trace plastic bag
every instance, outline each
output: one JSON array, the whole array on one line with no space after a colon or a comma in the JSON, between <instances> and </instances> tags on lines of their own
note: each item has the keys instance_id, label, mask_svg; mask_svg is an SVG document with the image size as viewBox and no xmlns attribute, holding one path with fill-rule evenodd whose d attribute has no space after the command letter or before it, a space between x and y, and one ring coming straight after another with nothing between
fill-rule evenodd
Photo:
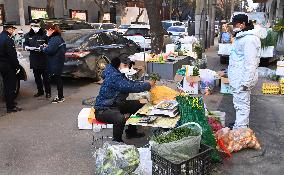
<instances>
[{"instance_id":1,"label":"plastic bag","mask_svg":"<svg viewBox=\"0 0 284 175\"><path fill-rule=\"evenodd\" d=\"M205 110L203 101L202 97L192 97L188 95L180 95L176 97L176 99L179 104L179 108L181 117L179 123L179 125L181 125L188 122L195 122L199 124L202 128L202 138L201 143L205 144L212 147L214 149L211 155L211 157L214 162L218 162L221 161L220 155L219 154L216 148L217 146L216 140L210 125L208 123L207 118L205 115Z\"/></svg>"},{"instance_id":2,"label":"plastic bag","mask_svg":"<svg viewBox=\"0 0 284 175\"><path fill-rule=\"evenodd\" d=\"M202 69L198 70L200 71L200 80L201 78L200 86L200 90L202 94L206 94L206 93L208 94L207 90L211 91L208 93L211 93L215 86L215 81L217 76L218 76L216 72L209 69Z\"/></svg>"},{"instance_id":3,"label":"plastic bag","mask_svg":"<svg viewBox=\"0 0 284 175\"><path fill-rule=\"evenodd\" d=\"M155 105L164 100L175 100L175 98L179 93L176 91L168 87L164 86L157 86L153 87L150 91L151 101L151 103Z\"/></svg>"},{"instance_id":4,"label":"plastic bag","mask_svg":"<svg viewBox=\"0 0 284 175\"><path fill-rule=\"evenodd\" d=\"M262 149L253 131L249 128L242 128L231 130L228 128L224 128L215 133L217 141L218 139L219 149L227 153L228 154L232 152L236 152L246 148Z\"/></svg>"},{"instance_id":5,"label":"plastic bag","mask_svg":"<svg viewBox=\"0 0 284 175\"><path fill-rule=\"evenodd\" d=\"M140 163L138 167L135 171L134 174L141 175L152 175L152 167L151 152L150 148L138 148L138 149L140 156Z\"/></svg>"},{"instance_id":6,"label":"plastic bag","mask_svg":"<svg viewBox=\"0 0 284 175\"><path fill-rule=\"evenodd\" d=\"M195 136L191 136L185 137L179 140L167 143L162 143L160 144L154 141L151 141L151 149L157 153L160 156L176 164L178 164L189 159L190 158L198 154L200 146L201 137L202 131L201 127L198 124L194 123L188 123L186 124L181 126L178 128L188 127L200 135ZM173 131L168 132L161 135L166 135L171 133Z\"/></svg>"},{"instance_id":7,"label":"plastic bag","mask_svg":"<svg viewBox=\"0 0 284 175\"><path fill-rule=\"evenodd\" d=\"M104 143L103 147L98 149L94 154L95 160L96 158L95 169L95 174L98 175L125 175L131 173L133 173L139 165L140 161L139 160L139 153L137 149L134 145L129 145L121 144L114 142L111 143L107 142L105 143Z\"/></svg>"},{"instance_id":8,"label":"plastic bag","mask_svg":"<svg viewBox=\"0 0 284 175\"><path fill-rule=\"evenodd\" d=\"M276 75L276 71L274 70L268 69L270 68L263 67L259 67L258 69L258 73L259 77L264 78L269 78Z\"/></svg>"}]
</instances>

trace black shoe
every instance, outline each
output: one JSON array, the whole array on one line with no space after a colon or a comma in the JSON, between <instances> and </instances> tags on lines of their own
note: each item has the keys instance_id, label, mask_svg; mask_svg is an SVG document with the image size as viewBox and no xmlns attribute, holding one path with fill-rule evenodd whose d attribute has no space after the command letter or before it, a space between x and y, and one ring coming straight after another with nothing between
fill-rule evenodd
<instances>
[{"instance_id":1,"label":"black shoe","mask_svg":"<svg viewBox=\"0 0 284 175\"><path fill-rule=\"evenodd\" d=\"M46 96L46 98L51 98L51 94L49 93L47 93Z\"/></svg>"},{"instance_id":2,"label":"black shoe","mask_svg":"<svg viewBox=\"0 0 284 175\"><path fill-rule=\"evenodd\" d=\"M22 109L23 108L15 107L11 109L7 109L7 113L11 113L21 111Z\"/></svg>"},{"instance_id":3,"label":"black shoe","mask_svg":"<svg viewBox=\"0 0 284 175\"><path fill-rule=\"evenodd\" d=\"M229 128L232 130L235 124L236 123L229 123L228 129Z\"/></svg>"},{"instance_id":4,"label":"black shoe","mask_svg":"<svg viewBox=\"0 0 284 175\"><path fill-rule=\"evenodd\" d=\"M140 133L137 132L133 133L126 133L126 137L127 139L136 138L140 138L145 136L145 134L144 133Z\"/></svg>"},{"instance_id":5,"label":"black shoe","mask_svg":"<svg viewBox=\"0 0 284 175\"><path fill-rule=\"evenodd\" d=\"M52 100L53 105L54 104L59 103L61 103L65 101L65 98L64 97L60 98L57 96Z\"/></svg>"},{"instance_id":6,"label":"black shoe","mask_svg":"<svg viewBox=\"0 0 284 175\"><path fill-rule=\"evenodd\" d=\"M39 97L44 95L44 93L39 93L38 91L38 93L33 96L35 97Z\"/></svg>"},{"instance_id":7,"label":"black shoe","mask_svg":"<svg viewBox=\"0 0 284 175\"><path fill-rule=\"evenodd\" d=\"M111 141L123 143L125 142L121 139L114 139Z\"/></svg>"}]
</instances>

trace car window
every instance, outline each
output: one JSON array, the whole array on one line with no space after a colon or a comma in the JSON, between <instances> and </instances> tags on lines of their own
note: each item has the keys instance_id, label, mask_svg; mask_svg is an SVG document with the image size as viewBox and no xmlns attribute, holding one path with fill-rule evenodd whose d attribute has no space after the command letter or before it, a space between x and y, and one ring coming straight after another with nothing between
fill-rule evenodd
<instances>
[{"instance_id":1,"label":"car window","mask_svg":"<svg viewBox=\"0 0 284 175\"><path fill-rule=\"evenodd\" d=\"M111 35L107 35L107 33L98 33L100 34L95 34L93 35L89 38L87 46L89 47L93 46L102 45L110 45L114 43L114 40L112 36Z\"/></svg>"},{"instance_id":2,"label":"car window","mask_svg":"<svg viewBox=\"0 0 284 175\"><path fill-rule=\"evenodd\" d=\"M130 28L132 29L128 29L126 33L124 34L129 36L136 35L149 36L150 34L150 30L146 28Z\"/></svg>"},{"instance_id":3,"label":"car window","mask_svg":"<svg viewBox=\"0 0 284 175\"><path fill-rule=\"evenodd\" d=\"M131 26L129 25L121 25L120 24L119 29L127 29Z\"/></svg>"},{"instance_id":4,"label":"car window","mask_svg":"<svg viewBox=\"0 0 284 175\"><path fill-rule=\"evenodd\" d=\"M173 26L171 27L166 31L171 32L185 32L185 28L179 27L175 27Z\"/></svg>"},{"instance_id":5,"label":"car window","mask_svg":"<svg viewBox=\"0 0 284 175\"><path fill-rule=\"evenodd\" d=\"M81 39L84 35L80 33L64 33L63 31L62 36L63 38L67 45L68 44L72 44Z\"/></svg>"},{"instance_id":6,"label":"car window","mask_svg":"<svg viewBox=\"0 0 284 175\"><path fill-rule=\"evenodd\" d=\"M110 33L108 34L111 35L111 36L114 40L114 43L117 44L124 44L128 43L128 39L127 39L121 35L115 32Z\"/></svg>"},{"instance_id":7,"label":"car window","mask_svg":"<svg viewBox=\"0 0 284 175\"><path fill-rule=\"evenodd\" d=\"M166 22L162 22L163 28L167 30L168 28L172 26L172 23Z\"/></svg>"},{"instance_id":8,"label":"car window","mask_svg":"<svg viewBox=\"0 0 284 175\"><path fill-rule=\"evenodd\" d=\"M93 27L96 29L100 29L101 25L102 24L93 24Z\"/></svg>"}]
</instances>

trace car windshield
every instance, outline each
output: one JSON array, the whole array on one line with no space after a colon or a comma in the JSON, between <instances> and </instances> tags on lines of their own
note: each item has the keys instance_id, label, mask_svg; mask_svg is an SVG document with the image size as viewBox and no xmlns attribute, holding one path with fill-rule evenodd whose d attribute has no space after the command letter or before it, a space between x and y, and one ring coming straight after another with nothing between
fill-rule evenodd
<instances>
[{"instance_id":1,"label":"car windshield","mask_svg":"<svg viewBox=\"0 0 284 175\"><path fill-rule=\"evenodd\" d=\"M162 22L163 28L166 30L173 25L171 24L173 23L166 22Z\"/></svg>"},{"instance_id":2,"label":"car windshield","mask_svg":"<svg viewBox=\"0 0 284 175\"><path fill-rule=\"evenodd\" d=\"M115 27L115 25L113 24L102 24L102 27L101 28L106 30L109 29L114 29Z\"/></svg>"},{"instance_id":3,"label":"car windshield","mask_svg":"<svg viewBox=\"0 0 284 175\"><path fill-rule=\"evenodd\" d=\"M68 33L64 32L63 31L62 36L66 44L72 44L79 45L81 44L85 41L87 37L91 35L91 34L75 33Z\"/></svg>"},{"instance_id":4,"label":"car windshield","mask_svg":"<svg viewBox=\"0 0 284 175\"><path fill-rule=\"evenodd\" d=\"M185 32L185 28L181 27L177 27L173 26L171 27L166 31L171 32Z\"/></svg>"},{"instance_id":5,"label":"car windshield","mask_svg":"<svg viewBox=\"0 0 284 175\"><path fill-rule=\"evenodd\" d=\"M126 33L124 34L128 36L136 35L149 36L149 29L147 28L132 28L128 29Z\"/></svg>"},{"instance_id":6,"label":"car windshield","mask_svg":"<svg viewBox=\"0 0 284 175\"><path fill-rule=\"evenodd\" d=\"M119 29L127 29L131 26L129 25L121 25L120 24Z\"/></svg>"},{"instance_id":7,"label":"car windshield","mask_svg":"<svg viewBox=\"0 0 284 175\"><path fill-rule=\"evenodd\" d=\"M102 24L92 24L92 26L96 29L100 29L101 25Z\"/></svg>"}]
</instances>

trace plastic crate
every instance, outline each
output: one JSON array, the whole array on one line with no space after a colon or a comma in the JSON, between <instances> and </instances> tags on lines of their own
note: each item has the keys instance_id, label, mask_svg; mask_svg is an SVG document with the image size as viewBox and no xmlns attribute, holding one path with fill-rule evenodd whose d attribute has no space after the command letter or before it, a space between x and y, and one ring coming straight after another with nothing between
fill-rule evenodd
<instances>
[{"instance_id":1,"label":"plastic crate","mask_svg":"<svg viewBox=\"0 0 284 175\"><path fill-rule=\"evenodd\" d=\"M273 83L263 83L262 89L262 93L265 94L271 94L276 95L280 93L280 88L279 84Z\"/></svg>"},{"instance_id":2,"label":"plastic crate","mask_svg":"<svg viewBox=\"0 0 284 175\"><path fill-rule=\"evenodd\" d=\"M188 160L178 164L173 163L162 157L153 151L151 151L151 158L153 163L152 166L152 174L155 175L205 175L210 174L211 161L211 157L210 156L213 149L210 147L206 145L201 144L199 154L195 156Z\"/></svg>"}]
</instances>

